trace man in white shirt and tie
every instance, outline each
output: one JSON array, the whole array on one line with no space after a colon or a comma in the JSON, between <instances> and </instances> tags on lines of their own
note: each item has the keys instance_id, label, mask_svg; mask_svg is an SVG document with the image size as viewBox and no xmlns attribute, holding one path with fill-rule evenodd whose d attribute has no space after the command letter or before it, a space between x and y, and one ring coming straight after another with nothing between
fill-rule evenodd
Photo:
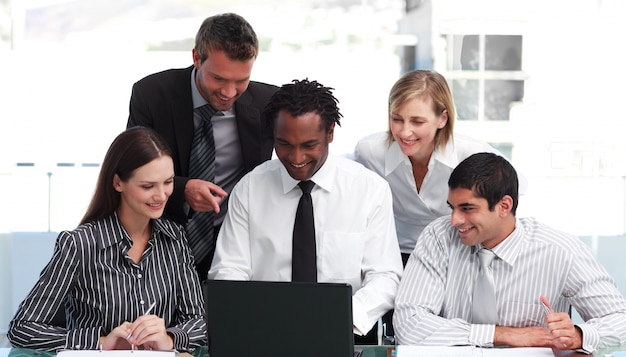
<instances>
[{"instance_id":1,"label":"man in white shirt and tie","mask_svg":"<svg viewBox=\"0 0 626 357\"><path fill-rule=\"evenodd\" d=\"M397 296L393 323L398 344L419 345L473 345L487 347L502 345L514 347L550 347L564 350L581 349L587 352L626 342L626 300L604 268L598 263L587 246L575 236L558 231L529 218L515 218L518 199L518 179L515 170L507 160L493 153L478 153L467 158L454 169L448 181L448 203L452 210L451 216L444 216L430 223L420 236L407 264ZM574 306L585 322L574 325L568 313L570 306Z\"/></svg>"},{"instance_id":2,"label":"man in white shirt and tie","mask_svg":"<svg viewBox=\"0 0 626 357\"><path fill-rule=\"evenodd\" d=\"M355 334L364 335L371 331L377 320L392 307L402 271L402 265L395 230L390 189L386 181L360 164L346 158L329 156L329 144L333 140L335 124L339 124L340 116L336 99L328 88L315 81L303 80L284 85L274 94L264 112L264 118L273 129L277 159L265 162L244 177L231 192L228 212L219 235L215 257L209 273L211 279L283 281L296 280L292 273L299 237L293 235L297 208L304 189L298 187L300 182L310 181L314 184L311 193L314 221L314 244L313 269L313 280L320 282L347 283L353 287L353 322Z\"/></svg>"}]
</instances>

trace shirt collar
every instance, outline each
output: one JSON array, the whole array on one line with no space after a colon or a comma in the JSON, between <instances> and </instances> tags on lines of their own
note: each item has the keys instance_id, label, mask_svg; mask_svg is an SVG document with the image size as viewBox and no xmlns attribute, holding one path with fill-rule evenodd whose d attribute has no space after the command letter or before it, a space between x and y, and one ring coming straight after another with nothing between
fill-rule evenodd
<instances>
[{"instance_id":1,"label":"shirt collar","mask_svg":"<svg viewBox=\"0 0 626 357\"><path fill-rule=\"evenodd\" d=\"M495 247L492 250L496 255L500 259L512 267L513 267L518 256L519 256L525 233L524 229L520 222L516 216L516 224L513 232ZM483 246L480 244L472 247L472 254L477 253Z\"/></svg>"},{"instance_id":2,"label":"shirt collar","mask_svg":"<svg viewBox=\"0 0 626 357\"><path fill-rule=\"evenodd\" d=\"M431 161L435 160L451 168L455 168L460 162L453 139L451 138L443 149L439 148L435 149Z\"/></svg>"},{"instance_id":3,"label":"shirt collar","mask_svg":"<svg viewBox=\"0 0 626 357\"><path fill-rule=\"evenodd\" d=\"M154 234L160 234L171 239L176 240L180 239L180 237L177 233L175 229L173 224L168 224L160 218L151 220L154 232Z\"/></svg>"},{"instance_id":4,"label":"shirt collar","mask_svg":"<svg viewBox=\"0 0 626 357\"><path fill-rule=\"evenodd\" d=\"M393 141L390 145L388 149L385 154L385 176L389 175L392 172L403 163L406 165L410 165L410 162L407 156L401 151L399 146L397 142Z\"/></svg>"},{"instance_id":5,"label":"shirt collar","mask_svg":"<svg viewBox=\"0 0 626 357\"><path fill-rule=\"evenodd\" d=\"M102 224L102 229L103 233L109 233L107 234L100 234L98 245L101 250L120 243L124 240L131 241L131 239L126 230L119 219L117 212L113 212L115 213L99 222L92 223L98 225ZM175 240L179 239L172 225L165 224L161 219L153 219L151 221L153 228L153 236L158 235L171 238Z\"/></svg>"},{"instance_id":6,"label":"shirt collar","mask_svg":"<svg viewBox=\"0 0 626 357\"><path fill-rule=\"evenodd\" d=\"M455 167L459 164L459 160L453 140L450 140L443 149L436 148L431 156L428 166L429 170L432 169L433 162L439 162L451 168ZM385 176L389 175L393 171L402 164L411 165L408 158L401 150L397 142L393 140L385 154Z\"/></svg>"},{"instance_id":7,"label":"shirt collar","mask_svg":"<svg viewBox=\"0 0 626 357\"><path fill-rule=\"evenodd\" d=\"M520 221L516 218L515 227L512 233L503 241L494 248L494 252L503 260L513 267L516 260L520 253L522 246L525 234L524 229Z\"/></svg>"},{"instance_id":8,"label":"shirt collar","mask_svg":"<svg viewBox=\"0 0 626 357\"><path fill-rule=\"evenodd\" d=\"M334 157L329 154L324 163L314 175L310 179L318 186L327 191L331 192L334 176L335 178L336 165L336 161ZM281 162L280 171L283 188L283 192L286 193L294 189L300 181L293 179Z\"/></svg>"},{"instance_id":9,"label":"shirt collar","mask_svg":"<svg viewBox=\"0 0 626 357\"><path fill-rule=\"evenodd\" d=\"M196 68L194 68L191 72L191 88L193 107L194 109L202 106L208 103L200 93L196 85L195 77L197 72Z\"/></svg>"}]
</instances>

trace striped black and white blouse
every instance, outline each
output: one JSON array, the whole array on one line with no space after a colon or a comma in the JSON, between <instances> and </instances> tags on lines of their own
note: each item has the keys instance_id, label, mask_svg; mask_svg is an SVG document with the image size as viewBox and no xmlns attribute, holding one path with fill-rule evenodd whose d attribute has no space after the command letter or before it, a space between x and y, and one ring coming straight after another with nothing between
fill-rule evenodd
<instances>
[{"instance_id":1,"label":"striped black and white blouse","mask_svg":"<svg viewBox=\"0 0 626 357\"><path fill-rule=\"evenodd\" d=\"M554 311L567 312L571 303L586 323L578 325L583 334L583 349L591 352L597 349L626 342L626 300L604 268L593 256L589 248L578 237L555 230L530 218L518 218L515 229L506 239L491 250L498 256L492 263L498 316L498 325L513 327L545 326L545 316L539 300L540 295L546 295ZM394 325L397 341L402 344L493 346L495 325L470 324L473 286L479 270L478 249L461 243L457 229L450 224L450 216L444 216L432 222L421 235L405 269L395 301Z\"/></svg>"},{"instance_id":2,"label":"striped black and white blouse","mask_svg":"<svg viewBox=\"0 0 626 357\"><path fill-rule=\"evenodd\" d=\"M206 344L206 330L202 292L182 227L167 220L160 219L152 220L153 233L138 265L126 254L133 243L119 220L116 213L105 219L81 225L72 231L64 231L58 236L52 258L42 272L37 283L21 304L9 327L8 337L13 346L52 351L63 349L99 349L99 338L106 335L125 321L132 322L145 312L152 303L157 302L151 313L164 319L167 332L173 337L175 350L189 351ZM67 327L62 327L50 325L58 309L65 309Z\"/></svg>"}]
</instances>

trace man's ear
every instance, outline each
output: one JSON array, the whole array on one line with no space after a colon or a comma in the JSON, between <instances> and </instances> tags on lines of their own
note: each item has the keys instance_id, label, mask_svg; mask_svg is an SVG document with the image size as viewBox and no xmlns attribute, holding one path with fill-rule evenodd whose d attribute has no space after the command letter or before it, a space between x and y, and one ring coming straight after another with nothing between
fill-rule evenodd
<instances>
[{"instance_id":1,"label":"man's ear","mask_svg":"<svg viewBox=\"0 0 626 357\"><path fill-rule=\"evenodd\" d=\"M327 135L328 143L331 143L333 141L334 137L334 132L335 124L334 121L331 125Z\"/></svg>"},{"instance_id":2,"label":"man's ear","mask_svg":"<svg viewBox=\"0 0 626 357\"><path fill-rule=\"evenodd\" d=\"M508 215L511 211L513 207L513 200L511 196L507 195L504 195L498 203L498 206L500 210L500 215L503 216Z\"/></svg>"}]
</instances>

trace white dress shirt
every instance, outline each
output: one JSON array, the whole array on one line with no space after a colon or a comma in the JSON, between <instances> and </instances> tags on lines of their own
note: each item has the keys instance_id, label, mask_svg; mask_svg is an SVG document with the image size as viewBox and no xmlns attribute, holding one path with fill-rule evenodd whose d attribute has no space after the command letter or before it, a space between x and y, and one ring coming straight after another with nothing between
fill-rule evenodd
<instances>
[{"instance_id":1,"label":"white dress shirt","mask_svg":"<svg viewBox=\"0 0 626 357\"><path fill-rule=\"evenodd\" d=\"M387 141L387 132L382 132L367 136L358 142L355 149L355 159L387 180L391 188L393 196L393 207L399 245L402 252L408 254L412 251L419 236L424 228L435 219L444 215L450 214L450 209L447 203L448 187L447 183L452 170L463 160L474 153L483 152L490 152L505 156L488 144L463 135L455 134L453 142L449 142L444 150L435 149L428 163L428 172L424 178L419 194L417 190L410 160L401 150L398 144L394 141L389 145ZM526 180L517 170L520 181L520 193L524 192L526 185Z\"/></svg>"},{"instance_id":2,"label":"white dress shirt","mask_svg":"<svg viewBox=\"0 0 626 357\"><path fill-rule=\"evenodd\" d=\"M329 156L325 163L311 179L316 185L311 192L313 203L316 238L317 272L318 282L347 283L353 287L353 320L356 333L366 334L383 314L392 308L402 269L393 216L390 190L388 184L377 175L356 162L340 157ZM272 160L260 165L244 177L234 188L230 198L228 212L218 236L215 256L209 274L210 279L280 281L291 281L292 234L296 210L301 194L297 181L291 178L280 161Z\"/></svg>"},{"instance_id":3,"label":"white dress shirt","mask_svg":"<svg viewBox=\"0 0 626 357\"><path fill-rule=\"evenodd\" d=\"M494 276L498 325L513 327L546 326L544 315L539 297L545 294L554 311L567 312L571 303L586 323L578 325L583 335L583 349L591 353L597 349L626 342L626 301L607 272L593 256L589 248L578 237L558 231L540 223L532 218L517 218L515 230L505 240L491 250L498 256L491 264ZM462 244L456 228L451 225L449 215L436 220L425 229L409 259L398 291L393 322L398 343L403 344L493 346L495 325L470 324L473 286L478 273L478 246L471 247Z\"/></svg>"}]
</instances>

